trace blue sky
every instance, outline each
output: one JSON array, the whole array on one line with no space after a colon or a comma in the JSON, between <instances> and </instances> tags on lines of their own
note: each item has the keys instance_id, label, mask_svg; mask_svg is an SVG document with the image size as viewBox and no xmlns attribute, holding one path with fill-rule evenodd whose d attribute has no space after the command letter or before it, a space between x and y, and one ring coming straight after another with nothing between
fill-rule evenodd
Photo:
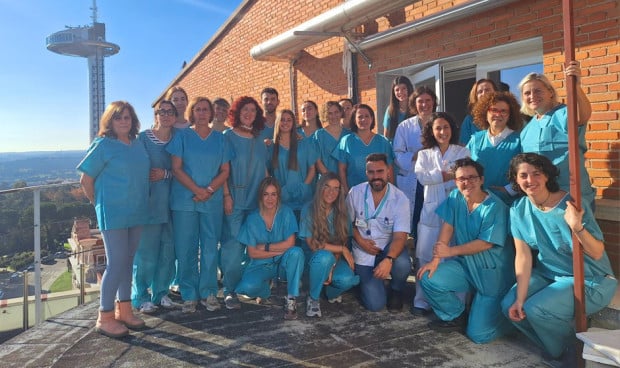
<instances>
[{"instance_id":1,"label":"blue sky","mask_svg":"<svg viewBox=\"0 0 620 368\"><path fill-rule=\"evenodd\" d=\"M45 44L46 37L69 26L79 26L92 24L92 0L0 0L0 43L2 50L0 57L0 123L2 127L0 137L0 152L63 150L84 149L88 147L88 72L86 58L64 56L48 51ZM152 125L151 104L179 72L184 61L189 62L236 9L243 0L97 0L98 21L106 24L106 40L120 45L120 53L105 59L106 103L116 100L128 100L136 109L143 128Z\"/></svg>"}]
</instances>

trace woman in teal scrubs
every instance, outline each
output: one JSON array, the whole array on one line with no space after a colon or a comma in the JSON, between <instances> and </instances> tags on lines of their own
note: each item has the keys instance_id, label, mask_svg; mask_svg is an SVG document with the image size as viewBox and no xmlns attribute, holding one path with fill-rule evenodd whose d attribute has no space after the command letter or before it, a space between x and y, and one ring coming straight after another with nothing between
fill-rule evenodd
<instances>
[{"instance_id":1,"label":"woman in teal scrubs","mask_svg":"<svg viewBox=\"0 0 620 368\"><path fill-rule=\"evenodd\" d=\"M130 104L124 101L116 101L108 105L101 118L99 132L77 168L82 173L80 183L87 198L94 204L98 222L103 238L107 263L101 283L100 305L96 328L99 333L112 337L121 337L128 334L127 327L137 329L145 327L144 321L133 315L131 304L131 287L133 259L140 240L142 225L147 221L148 211L149 172L150 165L148 156L143 144L136 137L139 131L140 124L134 109Z\"/></svg>"},{"instance_id":2,"label":"woman in teal scrubs","mask_svg":"<svg viewBox=\"0 0 620 368\"><path fill-rule=\"evenodd\" d=\"M331 172L338 173L338 161L331 155L334 149L343 137L351 133L349 129L344 128L341 124L341 121L344 111L341 105L335 101L329 101L325 103L323 111L323 118L328 124L322 128L318 130L312 135L311 139L319 153L319 161L317 161L317 172L321 175Z\"/></svg>"}]
</instances>

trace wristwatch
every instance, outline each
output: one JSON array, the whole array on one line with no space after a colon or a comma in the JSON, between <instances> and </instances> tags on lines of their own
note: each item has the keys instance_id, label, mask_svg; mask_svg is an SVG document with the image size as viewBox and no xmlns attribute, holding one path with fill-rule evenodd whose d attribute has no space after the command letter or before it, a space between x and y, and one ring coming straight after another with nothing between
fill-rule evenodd
<instances>
[{"instance_id":1,"label":"wristwatch","mask_svg":"<svg viewBox=\"0 0 620 368\"><path fill-rule=\"evenodd\" d=\"M392 264L394 261L394 257L390 256L387 256L384 258L388 259Z\"/></svg>"}]
</instances>

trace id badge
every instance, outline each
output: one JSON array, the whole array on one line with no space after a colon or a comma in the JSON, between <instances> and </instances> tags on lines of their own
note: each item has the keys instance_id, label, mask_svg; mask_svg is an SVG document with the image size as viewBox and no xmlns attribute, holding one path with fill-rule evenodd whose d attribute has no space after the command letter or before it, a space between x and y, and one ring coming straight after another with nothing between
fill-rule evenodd
<instances>
[{"instance_id":1,"label":"id badge","mask_svg":"<svg viewBox=\"0 0 620 368\"><path fill-rule=\"evenodd\" d=\"M368 226L367 222L364 219L358 218L355 221L355 226L361 229L366 229Z\"/></svg>"}]
</instances>

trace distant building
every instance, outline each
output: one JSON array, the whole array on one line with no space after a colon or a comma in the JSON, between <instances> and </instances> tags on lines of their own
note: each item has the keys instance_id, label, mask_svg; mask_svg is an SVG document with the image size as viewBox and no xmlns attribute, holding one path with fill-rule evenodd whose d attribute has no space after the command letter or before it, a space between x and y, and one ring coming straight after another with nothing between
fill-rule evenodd
<instances>
[{"instance_id":1,"label":"distant building","mask_svg":"<svg viewBox=\"0 0 620 368\"><path fill-rule=\"evenodd\" d=\"M72 255L69 259L73 273L72 279L74 286L79 287L80 281L80 265L85 265L85 282L89 284L99 284L106 265L106 258L103 240L99 229L90 229L90 220L86 218L74 219L71 236L68 240L71 247L71 251Z\"/></svg>"}]
</instances>

